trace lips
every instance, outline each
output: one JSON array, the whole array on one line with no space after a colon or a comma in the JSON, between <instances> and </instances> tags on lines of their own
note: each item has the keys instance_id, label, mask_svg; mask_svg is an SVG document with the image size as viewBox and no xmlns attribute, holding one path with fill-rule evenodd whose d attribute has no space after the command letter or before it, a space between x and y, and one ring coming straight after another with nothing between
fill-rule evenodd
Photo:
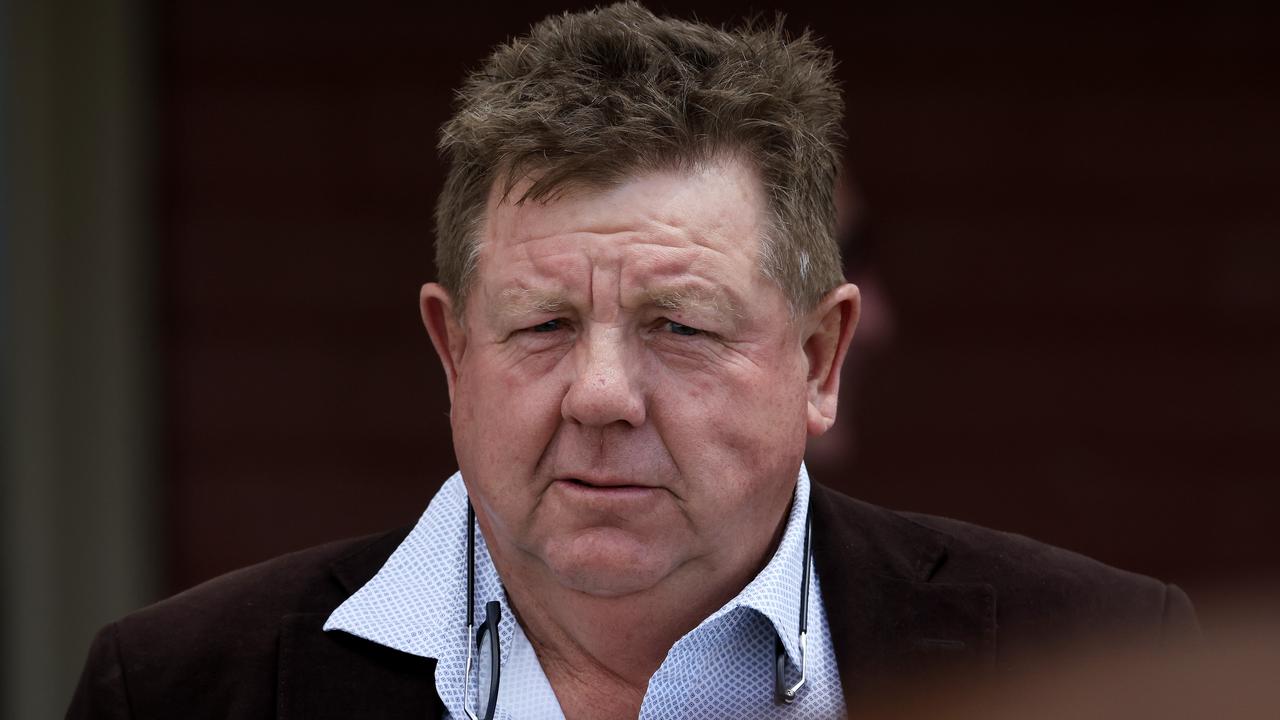
<instances>
[{"instance_id":1,"label":"lips","mask_svg":"<svg viewBox=\"0 0 1280 720\"><path fill-rule=\"evenodd\" d=\"M586 499L594 498L599 500L612 499L626 499L653 498L661 489L652 485L640 484L626 478L614 478L594 477L586 478L570 476L556 479L553 484L570 495Z\"/></svg>"},{"instance_id":2,"label":"lips","mask_svg":"<svg viewBox=\"0 0 1280 720\"><path fill-rule=\"evenodd\" d=\"M625 479L613 478L595 478L565 477L557 480L587 489L609 490L614 489L653 489L653 486L636 483Z\"/></svg>"},{"instance_id":3,"label":"lips","mask_svg":"<svg viewBox=\"0 0 1280 720\"><path fill-rule=\"evenodd\" d=\"M586 513L579 517L594 518L641 517L660 507L665 493L662 489L654 486L637 484L627 479L594 477L587 479L576 477L566 477L555 480L551 487L553 495L575 514ZM591 513L605 513L604 517Z\"/></svg>"}]
</instances>

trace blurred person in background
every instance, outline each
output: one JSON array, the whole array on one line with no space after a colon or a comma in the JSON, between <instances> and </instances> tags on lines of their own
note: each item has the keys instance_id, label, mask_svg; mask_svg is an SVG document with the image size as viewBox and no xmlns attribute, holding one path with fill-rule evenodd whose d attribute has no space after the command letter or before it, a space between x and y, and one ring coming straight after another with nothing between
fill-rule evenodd
<instances>
[{"instance_id":1,"label":"blurred person in background","mask_svg":"<svg viewBox=\"0 0 1280 720\"><path fill-rule=\"evenodd\" d=\"M1006 669L1052 640L1121 631L1154 645L1196 628L1191 604L1178 588L1020 537L940 518L889 511L854 500L811 481L802 461L807 441L835 423L843 362L860 313L860 291L843 279L834 229L842 99L832 77L832 57L810 36L788 37L779 26L754 23L730 31L656 16L630 3L550 18L497 49L468 81L440 139L450 173L437 207L437 282L422 287L420 312L447 376L458 472L445 484L413 528L316 548L226 575L107 626L95 639L69 716L104 717L835 717L877 683L940 665Z\"/></svg>"},{"instance_id":2,"label":"blurred person in background","mask_svg":"<svg viewBox=\"0 0 1280 720\"><path fill-rule=\"evenodd\" d=\"M854 413L849 411L857 401L861 384L865 379L868 363L892 342L895 329L895 320L891 297L884 283L878 264L876 235L864 200L846 164L837 179L836 206L836 236L841 252L845 274L859 288L861 300L856 343L851 344L843 364L841 382L841 400L845 411L839 414L831 429L826 433L810 438L806 453L806 464L823 476L847 473L856 453L858 437Z\"/></svg>"}]
</instances>

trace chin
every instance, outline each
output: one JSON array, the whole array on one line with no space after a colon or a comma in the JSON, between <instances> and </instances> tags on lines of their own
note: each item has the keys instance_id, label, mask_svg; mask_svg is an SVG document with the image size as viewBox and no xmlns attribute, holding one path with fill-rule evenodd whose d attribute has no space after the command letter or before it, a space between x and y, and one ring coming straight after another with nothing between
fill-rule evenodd
<instances>
[{"instance_id":1,"label":"chin","mask_svg":"<svg viewBox=\"0 0 1280 720\"><path fill-rule=\"evenodd\" d=\"M602 597L620 597L648 590L670 575L680 564L661 546L666 544L651 538L647 539L617 528L592 528L547 543L543 557L546 566L564 587L587 594Z\"/></svg>"}]
</instances>

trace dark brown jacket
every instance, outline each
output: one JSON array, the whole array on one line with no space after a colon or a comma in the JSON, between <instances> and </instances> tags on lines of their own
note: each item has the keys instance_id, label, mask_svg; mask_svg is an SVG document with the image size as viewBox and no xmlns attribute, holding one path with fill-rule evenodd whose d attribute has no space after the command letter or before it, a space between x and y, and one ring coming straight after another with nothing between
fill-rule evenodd
<instances>
[{"instance_id":1,"label":"dark brown jacket","mask_svg":"<svg viewBox=\"0 0 1280 720\"><path fill-rule=\"evenodd\" d=\"M884 679L942 663L997 669L1016 665L1048 639L1069 639L1122 629L1160 643L1166 635L1195 631L1196 620L1189 600L1178 587L1102 565L1088 558L1017 536L950 520L884 510L815 485L813 552L837 657L851 706ZM313 548L225 575L110 624L95 637L68 718L306 718L436 718L442 709L434 691L434 661L395 651L343 633L324 633L321 628L331 611L372 577L408 533L403 531Z\"/></svg>"}]
</instances>

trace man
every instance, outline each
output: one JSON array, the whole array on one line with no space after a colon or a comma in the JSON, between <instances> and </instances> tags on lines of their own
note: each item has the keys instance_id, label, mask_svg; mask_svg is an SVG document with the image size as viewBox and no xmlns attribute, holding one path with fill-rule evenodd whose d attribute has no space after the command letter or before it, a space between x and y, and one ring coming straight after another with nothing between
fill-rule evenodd
<instances>
[{"instance_id":1,"label":"man","mask_svg":"<svg viewBox=\"0 0 1280 720\"><path fill-rule=\"evenodd\" d=\"M1045 638L1118 627L1155 637L1195 621L1179 590L1026 540L945 520L899 514L862 504L811 483L801 463L806 439L830 428L836 414L840 367L858 319L859 291L841 278L832 205L842 107L829 55L807 37L790 39L774 26L729 31L656 17L635 4L549 19L498 49L468 81L440 142L450 169L437 209L437 283L421 290L422 318L447 375L458 473L445 484L414 529L305 551L220 578L106 627L95 642L70 714L74 717L638 717L835 717L884 679L940 661L982 666L1008 664Z\"/></svg>"}]
</instances>

